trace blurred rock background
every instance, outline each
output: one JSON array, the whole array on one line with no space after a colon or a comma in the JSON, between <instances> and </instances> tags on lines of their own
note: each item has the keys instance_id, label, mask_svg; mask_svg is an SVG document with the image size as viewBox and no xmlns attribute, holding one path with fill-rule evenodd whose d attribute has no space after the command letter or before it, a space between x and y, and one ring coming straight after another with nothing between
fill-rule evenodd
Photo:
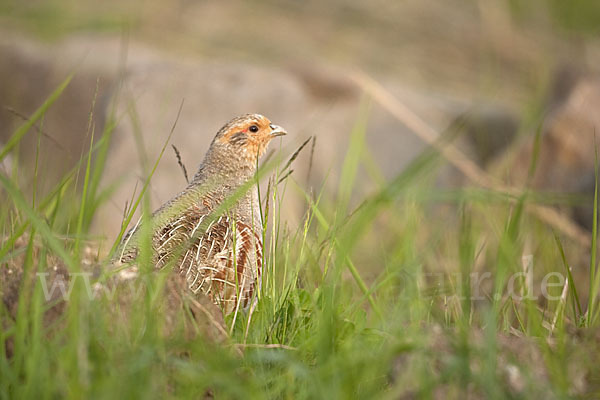
<instances>
[{"instance_id":1,"label":"blurred rock background","mask_svg":"<svg viewBox=\"0 0 600 400\"><path fill-rule=\"evenodd\" d=\"M524 186L536 132L541 125L540 159L532 185L537 190L579 195L563 207L586 228L591 225L590 207L594 185L594 130L599 126L600 82L593 68L600 64L600 4L593 0L581 0L572 4L558 0L462 1L328 1L167 1L163 0L98 2L58 0L34 1L0 0L0 142L5 142L26 117L30 115L70 72L76 75L65 93L46 115L41 127L39 169L45 173L39 190L47 190L86 153L90 142L90 111L93 107L92 126L97 139L110 116L117 118L103 185L119 182L114 195L96 216L94 231L112 241L120 226L124 207L148 165L155 161L184 102L171 142L178 148L191 175L218 128L234 115L249 112L263 113L291 133L281 142L288 154L312 134L317 138L310 177L308 150L298 159L293 177L302 187L318 189L325 180L328 189L334 192L352 129L364 109L368 109L366 140L371 158L385 179L392 178L423 150L427 145L355 84L348 74L358 70L367 73L439 133L458 131L454 144L490 173L514 185ZM154 177L151 191L154 208L186 186L174 154L168 148ZM25 183L32 180L39 135L29 134L20 146L19 172ZM459 172L447 167L438 178L440 185L469 185ZM300 201L290 196L284 212L294 227L302 212ZM375 186L369 178L356 195L370 192ZM138 154L140 133L146 155Z\"/></svg>"}]
</instances>

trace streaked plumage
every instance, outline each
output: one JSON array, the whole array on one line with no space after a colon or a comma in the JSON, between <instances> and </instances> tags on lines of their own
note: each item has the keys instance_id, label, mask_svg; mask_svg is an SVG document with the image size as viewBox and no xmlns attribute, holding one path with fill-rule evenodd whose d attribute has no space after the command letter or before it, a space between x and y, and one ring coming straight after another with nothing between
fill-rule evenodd
<instances>
[{"instance_id":1,"label":"streaked plumage","mask_svg":"<svg viewBox=\"0 0 600 400\"><path fill-rule=\"evenodd\" d=\"M232 120L219 130L193 180L186 189L155 212L152 217L152 242L154 262L158 269L171 265L180 273L185 275L190 290L195 293L204 293L228 313L248 306L255 295L256 289L260 282L262 262L262 249L261 224L257 190L255 186L250 187L239 199L221 214L217 213L224 202L233 195L254 176L258 157L263 154L270 140L286 133L283 129L273 124L266 118L257 114L247 114ZM138 255L137 239L139 228L139 221L125 236L116 257L118 263L134 263ZM131 269L124 269L123 275L131 274Z\"/></svg>"}]
</instances>

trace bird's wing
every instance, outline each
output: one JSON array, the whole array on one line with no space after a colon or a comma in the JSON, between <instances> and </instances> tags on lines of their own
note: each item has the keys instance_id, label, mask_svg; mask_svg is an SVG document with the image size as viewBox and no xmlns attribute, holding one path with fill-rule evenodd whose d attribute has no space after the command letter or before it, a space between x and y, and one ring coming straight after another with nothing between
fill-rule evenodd
<instances>
[{"instance_id":1,"label":"bird's wing","mask_svg":"<svg viewBox=\"0 0 600 400\"><path fill-rule=\"evenodd\" d=\"M212 195L207 188L200 186L190 186L162 206L152 214L151 221L152 231L157 232L162 232L171 230L173 226L178 224L182 219L210 214L211 207L209 203L212 199ZM131 263L137 258L139 251L139 234L142 218L140 217L134 226L128 230L123 237L115 255L116 261L123 263ZM156 243L156 234L153 238L153 243Z\"/></svg>"},{"instance_id":2,"label":"bird's wing","mask_svg":"<svg viewBox=\"0 0 600 400\"><path fill-rule=\"evenodd\" d=\"M255 292L256 284L260 284L260 278L262 263L262 240L259 227L254 227L227 215L216 216L211 213L210 198L205 194L201 201L190 202L186 201L190 197L184 194L160 209L153 216L153 233L152 241L154 253L154 261L157 268L172 267L186 276L189 287L194 293L202 292L209 295L215 303L223 305L229 311L241 307L246 307ZM122 250L118 255L120 262L132 262L138 257L138 233L140 224L138 222L123 239Z\"/></svg>"},{"instance_id":3,"label":"bird's wing","mask_svg":"<svg viewBox=\"0 0 600 400\"><path fill-rule=\"evenodd\" d=\"M190 289L195 293L204 293L210 296L215 303L223 305L230 310L236 307L246 307L252 297L261 272L262 262L262 241L260 236L247 224L228 216L221 216L208 222L209 215L195 213L192 209L157 232L155 239L156 247L157 267L162 268L170 264L181 273L185 275Z\"/></svg>"}]
</instances>

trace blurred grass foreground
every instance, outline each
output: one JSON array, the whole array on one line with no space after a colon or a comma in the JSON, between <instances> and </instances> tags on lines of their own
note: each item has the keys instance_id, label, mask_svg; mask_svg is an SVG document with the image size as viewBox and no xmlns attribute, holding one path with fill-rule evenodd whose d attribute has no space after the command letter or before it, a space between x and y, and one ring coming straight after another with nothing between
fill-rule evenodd
<instances>
[{"instance_id":1,"label":"blurred grass foreground","mask_svg":"<svg viewBox=\"0 0 600 400\"><path fill-rule=\"evenodd\" d=\"M598 183L597 131L600 105L600 7L596 1L429 1L233 2L197 1L93 2L0 0L0 399L43 398L412 398L459 399L600 398L600 276L597 257ZM245 112L261 112L290 132L273 153L260 185L264 218L264 270L256 310L225 315L214 305L185 291L183 277L141 261L139 280L114 285L109 260L130 219L153 210L186 185L177 157L191 175L217 130L227 119Z\"/></svg>"}]
</instances>

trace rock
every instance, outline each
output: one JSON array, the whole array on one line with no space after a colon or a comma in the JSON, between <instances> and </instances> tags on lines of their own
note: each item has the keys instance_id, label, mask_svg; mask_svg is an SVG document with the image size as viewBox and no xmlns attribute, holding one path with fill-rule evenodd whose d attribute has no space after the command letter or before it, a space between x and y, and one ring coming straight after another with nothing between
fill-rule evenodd
<instances>
[{"instance_id":1,"label":"rock","mask_svg":"<svg viewBox=\"0 0 600 400\"><path fill-rule=\"evenodd\" d=\"M176 120L179 107L183 105L170 142L178 148L189 175L194 173L216 131L234 115L250 112L263 113L291 132L281 142L286 154L291 154L306 138L315 135L316 143L312 160L310 148L305 149L294 163L292 178L308 191L323 186L330 194L336 193L350 135L362 108L361 92L341 69L318 64L289 64L283 68L220 60L209 60L157 51L134 42L123 44L117 37L79 36L48 45L13 37L3 41L0 50L4 55L5 76L24 74L22 78L0 85L0 98L5 98L9 106L28 115L68 73L75 69L76 77L67 95L52 108L43 127L64 150L56 150L57 144L45 143L42 148L47 159L42 170L60 176L79 159L89 142L87 123L98 77L101 77L94 121L96 139L108 118L116 118L117 124L113 134L102 185L106 189L118 181L118 185L108 201L96 212L93 232L113 241L119 231L125 204L131 200L134 189L139 193L145 177L154 164ZM426 146L417 136L375 102L370 102L365 138L367 150L386 179L391 179L404 169ZM379 78L386 88L437 131L444 131L453 120L470 109L472 101L410 87L395 80ZM168 146L152 179L150 190L151 208L155 209L185 187L186 183L175 156ZM297 226L305 208L303 196L287 190L282 217L292 226ZM353 205L377 187L365 171L360 170L353 193ZM35 151L36 135L30 133L21 146L22 160L31 172ZM3 119L12 118L11 125L0 124L1 140L6 140L19 118L5 112ZM49 186L57 180L54 176L45 180ZM18 98L4 93L22 93ZM34 76L40 83L31 85Z\"/></svg>"},{"instance_id":2,"label":"rock","mask_svg":"<svg viewBox=\"0 0 600 400\"><path fill-rule=\"evenodd\" d=\"M454 121L459 131L463 131L467 142L468 149L464 151L468 154L474 155L474 160L483 168L487 167L491 161L500 155L513 143L519 127L519 120L512 112L499 106L493 107L488 106L468 112Z\"/></svg>"},{"instance_id":3,"label":"rock","mask_svg":"<svg viewBox=\"0 0 600 400\"><path fill-rule=\"evenodd\" d=\"M595 153L598 148L597 133L600 129L600 76L592 73L562 72L557 74L557 83L554 84L553 95L549 100L550 110L543 124L536 170L531 183L532 187L540 191L585 196L587 204L575 204L571 211L577 221L589 230L592 226L593 194L596 180L594 171ZM534 150L534 139L530 138L517 153L515 164L511 172L512 184L521 185L525 183L530 161Z\"/></svg>"},{"instance_id":4,"label":"rock","mask_svg":"<svg viewBox=\"0 0 600 400\"><path fill-rule=\"evenodd\" d=\"M38 180L38 193L42 195L52 188L54 184L78 163L82 154L86 154L92 139L91 131L95 130L95 138L99 137L103 129L104 113L107 107L108 94L114 75L109 69L96 66L86 60L85 53L81 52L75 57L66 56L67 49L58 50L50 46L46 46L3 32L0 41L0 76L4 77L0 82L0 143L5 143L25 121L71 73L75 74L70 84L33 130L23 137L19 146L19 170L24 181L23 187L31 188L36 162L37 147L39 137ZM91 111L94 115L91 127L89 123ZM9 167L5 161L4 170ZM91 108L95 100L95 108Z\"/></svg>"}]
</instances>

